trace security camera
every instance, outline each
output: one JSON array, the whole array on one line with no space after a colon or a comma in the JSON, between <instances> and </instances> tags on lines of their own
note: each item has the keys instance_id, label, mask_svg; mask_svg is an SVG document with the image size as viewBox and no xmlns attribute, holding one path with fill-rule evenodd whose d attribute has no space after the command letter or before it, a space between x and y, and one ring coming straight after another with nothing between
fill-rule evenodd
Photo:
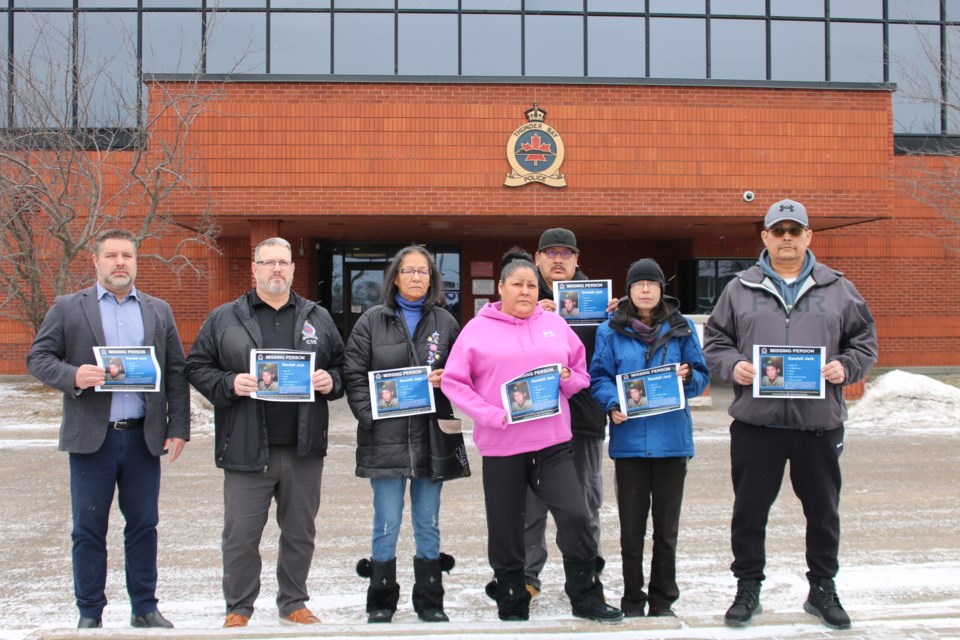
<instances>
[{"instance_id":1,"label":"security camera","mask_svg":"<svg viewBox=\"0 0 960 640\"><path fill-rule=\"evenodd\" d=\"M754 201L755 197L755 194L751 191L745 191L742 196L743 200L746 202L750 202Z\"/></svg>"}]
</instances>

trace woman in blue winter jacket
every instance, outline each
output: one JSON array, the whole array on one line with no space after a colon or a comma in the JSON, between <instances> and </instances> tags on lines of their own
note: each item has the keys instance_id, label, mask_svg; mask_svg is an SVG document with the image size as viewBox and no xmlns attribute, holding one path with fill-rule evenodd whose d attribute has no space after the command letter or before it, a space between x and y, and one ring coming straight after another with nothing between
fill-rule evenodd
<instances>
[{"instance_id":1,"label":"woman in blue winter jacket","mask_svg":"<svg viewBox=\"0 0 960 640\"><path fill-rule=\"evenodd\" d=\"M619 405L616 375L677 363L686 399L700 395L709 384L709 374L693 324L680 314L678 300L663 294L665 278L658 264L650 259L642 259L630 265L626 280L627 294L610 320L602 324L597 331L595 352L590 368L592 395L611 417L609 454L615 463L616 485L621 531L621 548L624 591L620 606L626 616L642 616L648 602L648 616L673 616L672 605L680 595L676 580L676 551L680 513L687 462L694 452L692 422L689 407L666 413L628 418L626 410ZM643 552L647 518L652 506L653 551L648 592L644 590Z\"/></svg>"}]
</instances>

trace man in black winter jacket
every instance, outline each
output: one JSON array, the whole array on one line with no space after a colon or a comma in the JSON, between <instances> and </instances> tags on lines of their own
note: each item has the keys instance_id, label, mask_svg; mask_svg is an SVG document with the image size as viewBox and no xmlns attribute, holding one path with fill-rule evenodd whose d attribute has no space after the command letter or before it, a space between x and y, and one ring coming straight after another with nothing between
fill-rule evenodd
<instances>
[{"instance_id":1,"label":"man in black winter jacket","mask_svg":"<svg viewBox=\"0 0 960 640\"><path fill-rule=\"evenodd\" d=\"M273 498L276 502L281 541L278 559L278 607L281 624L315 624L321 621L304 606L309 597L306 584L314 550L323 461L327 449L328 401L342 397L343 342L327 310L291 291L294 269L290 244L281 238L270 238L257 245L252 266L257 288L214 310L203 324L184 367L187 379L214 405L216 465L224 470L223 587L227 612L225 627L247 626L260 588L261 559L258 546ZM258 379L250 373L250 352L254 349L285 349L315 353L315 368L310 379L317 399L313 402L263 402L249 397L258 390Z\"/></svg>"},{"instance_id":2,"label":"man in black winter jacket","mask_svg":"<svg viewBox=\"0 0 960 640\"><path fill-rule=\"evenodd\" d=\"M575 464L591 516L591 532L600 551L600 519L599 514L603 499L602 470L603 444L607 419L605 412L593 399L588 387L570 398L571 425L573 434L571 442ZM579 254L575 234L565 228L552 228L542 233L535 256L538 272L540 305L547 311L558 312L553 297L553 282L589 279L578 267ZM525 572L527 587L533 597L538 596L541 585L539 575L546 563L548 554L545 536L548 508L531 490L527 492L525 547L526 551ZM597 325L572 325L571 327L585 346L587 363L592 361ZM615 301L611 301L611 308L615 308Z\"/></svg>"}]
</instances>

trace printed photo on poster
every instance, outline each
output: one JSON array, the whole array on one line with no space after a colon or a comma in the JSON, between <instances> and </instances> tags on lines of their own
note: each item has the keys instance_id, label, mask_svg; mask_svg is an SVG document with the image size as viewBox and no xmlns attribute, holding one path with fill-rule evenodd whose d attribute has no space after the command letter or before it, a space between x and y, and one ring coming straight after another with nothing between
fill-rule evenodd
<instances>
[{"instance_id":1,"label":"printed photo on poster","mask_svg":"<svg viewBox=\"0 0 960 640\"><path fill-rule=\"evenodd\" d=\"M251 394L252 398L266 401L285 402L296 402L313 401L315 397L312 381L316 353L287 350L252 350L250 358L250 372L257 380L257 391Z\"/></svg>"},{"instance_id":2,"label":"printed photo on poster","mask_svg":"<svg viewBox=\"0 0 960 640\"><path fill-rule=\"evenodd\" d=\"M611 298L612 284L610 280L579 280L553 282L553 298L556 305L558 314L570 324L599 324L608 319L607 307Z\"/></svg>"},{"instance_id":3,"label":"printed photo on poster","mask_svg":"<svg viewBox=\"0 0 960 640\"><path fill-rule=\"evenodd\" d=\"M821 372L825 362L826 348L822 346L808 347L796 347L769 345L755 345L753 349L753 365L758 372L753 385L753 397L763 398L824 399L825 383Z\"/></svg>"},{"instance_id":4,"label":"printed photo on poster","mask_svg":"<svg viewBox=\"0 0 960 640\"><path fill-rule=\"evenodd\" d=\"M427 378L430 371L429 365L387 370L373 371L368 373L368 380L373 420L430 413L435 412L433 388Z\"/></svg>"},{"instance_id":5,"label":"printed photo on poster","mask_svg":"<svg viewBox=\"0 0 960 640\"><path fill-rule=\"evenodd\" d=\"M629 419L654 415L679 410L685 408L685 396L681 379L678 374L679 364L671 364L623 374L617 375L618 391L621 410Z\"/></svg>"},{"instance_id":6,"label":"printed photo on poster","mask_svg":"<svg viewBox=\"0 0 960 640\"><path fill-rule=\"evenodd\" d=\"M508 423L512 424L534 420L561 413L560 396L560 372L563 367L559 364L552 364L529 371L505 383L501 388L501 397L503 405L508 414Z\"/></svg>"},{"instance_id":7,"label":"printed photo on poster","mask_svg":"<svg viewBox=\"0 0 960 640\"><path fill-rule=\"evenodd\" d=\"M159 392L161 379L160 370L153 345L142 347L93 347L96 365L102 367L106 372L104 383L95 387L95 391L102 392Z\"/></svg>"}]
</instances>

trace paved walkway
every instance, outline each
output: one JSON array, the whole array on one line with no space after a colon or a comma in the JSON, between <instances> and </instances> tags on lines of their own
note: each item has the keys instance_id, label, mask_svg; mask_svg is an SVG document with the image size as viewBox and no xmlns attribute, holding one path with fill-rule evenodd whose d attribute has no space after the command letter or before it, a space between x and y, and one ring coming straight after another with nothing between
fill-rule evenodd
<instances>
[{"instance_id":1,"label":"paved walkway","mask_svg":"<svg viewBox=\"0 0 960 640\"><path fill-rule=\"evenodd\" d=\"M475 477L450 483L444 490L442 517L444 551L457 556L457 568L445 580L451 624L419 624L409 601L413 552L408 524L402 532L398 568L403 593L395 623L387 627L365 625L364 598L366 584L353 573L356 560L369 554L370 494L368 483L354 476L355 426L344 401L336 402L324 480L318 546L309 584L313 597L309 605L326 623L314 630L280 627L273 602L277 531L271 521L264 536L263 589L250 627L238 633L220 629L223 613L220 585L221 474L213 466L211 426L206 416L197 421L195 435L180 462L164 465L160 535L160 609L178 625L176 631L151 634L177 638L242 637L388 638L441 635L451 638L733 638L960 638L960 501L957 497L959 435L902 436L849 432L843 460L844 473L842 570L838 582L843 601L854 620L853 630L829 631L801 609L805 593L802 514L788 483L772 513L768 539L768 575L763 594L764 612L749 629L728 629L721 619L734 594L728 538L731 501L725 410L730 389L714 388L712 407L695 409L697 455L690 463L681 528L678 571L682 595L676 606L677 620L633 619L612 628L571 618L558 553L552 546L542 597L533 605L529 623L502 624L482 590L491 573L487 562L479 455L470 448ZM0 461L0 639L76 637L69 544L70 521L66 455L56 451L58 394L43 392L34 384L0 379ZM114 509L105 629L83 636L144 637L127 627L129 613L123 580L121 515ZM612 464L607 460L603 550L609 564L604 579L610 599L617 603L620 593L618 525L612 487Z\"/></svg>"}]
</instances>

